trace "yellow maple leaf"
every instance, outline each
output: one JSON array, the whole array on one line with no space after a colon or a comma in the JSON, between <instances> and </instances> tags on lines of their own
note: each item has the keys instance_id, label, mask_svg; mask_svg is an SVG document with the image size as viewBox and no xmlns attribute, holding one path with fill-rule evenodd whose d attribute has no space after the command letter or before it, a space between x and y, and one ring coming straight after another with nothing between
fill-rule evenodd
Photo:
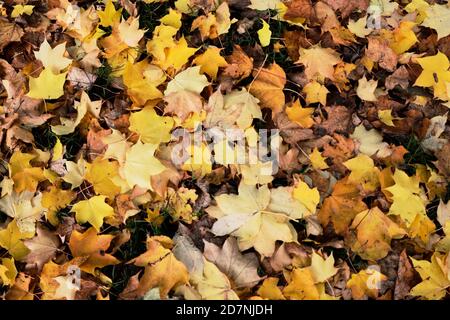
<instances>
[{"instance_id":1,"label":"yellow maple leaf","mask_svg":"<svg viewBox=\"0 0 450 320\"><path fill-rule=\"evenodd\" d=\"M43 172L42 168L35 167L33 168L28 168L24 169L13 176L12 177L14 184L14 189L17 193L26 190L34 192L36 189L39 182L47 180Z\"/></svg>"},{"instance_id":2,"label":"yellow maple leaf","mask_svg":"<svg viewBox=\"0 0 450 320\"><path fill-rule=\"evenodd\" d=\"M449 260L443 255L435 252L431 258L431 262L424 260L418 260L411 258L415 269L419 274L423 281L411 289L410 294L414 296L419 296L429 300L438 300L443 298L447 295L447 290L450 286L450 280L448 277L448 267L445 262Z\"/></svg>"},{"instance_id":3,"label":"yellow maple leaf","mask_svg":"<svg viewBox=\"0 0 450 320\"><path fill-rule=\"evenodd\" d=\"M42 206L48 209L46 214L47 218L53 225L58 225L59 221L56 215L59 210L64 208L72 202L76 195L73 191L69 190L63 190L55 186L50 186L49 191L43 192L41 202Z\"/></svg>"},{"instance_id":4,"label":"yellow maple leaf","mask_svg":"<svg viewBox=\"0 0 450 320\"><path fill-rule=\"evenodd\" d=\"M387 125L390 126L395 126L395 124L393 122L394 119L392 115L392 110L390 109L386 110L378 110L378 116L381 121L382 122Z\"/></svg>"},{"instance_id":5,"label":"yellow maple leaf","mask_svg":"<svg viewBox=\"0 0 450 320\"><path fill-rule=\"evenodd\" d=\"M374 164L373 160L368 156L364 154L359 154L358 156L343 163L351 172L349 176L348 181L356 184L360 184L364 190L369 191L375 191L380 184L379 179L380 171Z\"/></svg>"},{"instance_id":6,"label":"yellow maple leaf","mask_svg":"<svg viewBox=\"0 0 450 320\"><path fill-rule=\"evenodd\" d=\"M14 258L3 258L1 259L0 270L0 283L4 286L12 286L14 283L18 273L15 265Z\"/></svg>"},{"instance_id":7,"label":"yellow maple leaf","mask_svg":"<svg viewBox=\"0 0 450 320\"><path fill-rule=\"evenodd\" d=\"M327 88L323 85L319 83L316 81L312 81L307 84L303 89L303 91L306 95L306 103L309 104L316 103L320 103L325 106L326 104L326 99L327 95L329 92Z\"/></svg>"},{"instance_id":8,"label":"yellow maple leaf","mask_svg":"<svg viewBox=\"0 0 450 320\"><path fill-rule=\"evenodd\" d=\"M292 194L294 199L296 199L302 203L309 211L312 214L314 214L318 205L320 201L320 196L319 191L315 188L310 188L305 182L301 181L299 181L293 190Z\"/></svg>"},{"instance_id":9,"label":"yellow maple leaf","mask_svg":"<svg viewBox=\"0 0 450 320\"><path fill-rule=\"evenodd\" d=\"M261 19L262 25L261 29L258 30L257 33L262 47L266 47L270 45L271 37L272 33L269 25L265 20Z\"/></svg>"},{"instance_id":10,"label":"yellow maple leaf","mask_svg":"<svg viewBox=\"0 0 450 320\"><path fill-rule=\"evenodd\" d=\"M210 105L212 101L214 108L208 115L206 120L209 128L212 125L216 125L224 129L228 129L228 126L233 124L234 120L239 128L244 130L249 128L255 118L262 119L262 114L258 99L250 93L244 88L240 90L234 90L223 97L223 104L220 102L221 98L220 89L216 94L219 101L212 99L210 101Z\"/></svg>"},{"instance_id":11,"label":"yellow maple leaf","mask_svg":"<svg viewBox=\"0 0 450 320\"><path fill-rule=\"evenodd\" d=\"M238 190L239 194L226 194L216 197L217 206L208 207L207 211L210 215L218 219L212 227L212 232L217 235L223 235L230 234L237 237L240 250L245 250L253 246L262 256L269 256L275 251L275 241L280 240L286 242L296 241L297 234L288 220L299 219L310 214L300 201L293 199L290 188L282 187L271 190L265 185L257 189L256 186L251 186L241 183Z\"/></svg>"},{"instance_id":12,"label":"yellow maple leaf","mask_svg":"<svg viewBox=\"0 0 450 320\"><path fill-rule=\"evenodd\" d=\"M162 63L166 58L166 49L176 46L174 39L173 39L177 32L177 28L170 26L165 25L161 25L156 27L153 33L153 38L147 42L146 48L149 53L154 56L159 63Z\"/></svg>"},{"instance_id":13,"label":"yellow maple leaf","mask_svg":"<svg viewBox=\"0 0 450 320\"><path fill-rule=\"evenodd\" d=\"M104 57L108 59L108 63L113 69L112 75L120 75L123 71L123 67L127 62L134 63L138 56L139 52L139 48L135 47L131 47L126 43L124 42L117 26L112 29L112 33L108 36L100 40L101 45L104 49Z\"/></svg>"},{"instance_id":14,"label":"yellow maple leaf","mask_svg":"<svg viewBox=\"0 0 450 320\"><path fill-rule=\"evenodd\" d=\"M203 90L209 83L205 75L201 75L200 72L201 67L199 66L188 68L178 74L168 83L167 88L164 93L166 96L175 93L183 91L189 91L195 93L200 94Z\"/></svg>"},{"instance_id":15,"label":"yellow maple leaf","mask_svg":"<svg viewBox=\"0 0 450 320\"><path fill-rule=\"evenodd\" d=\"M399 169L396 169L393 178L395 183L394 185L384 189L391 193L393 202L389 210L389 214L399 215L409 227L412 224L417 214L426 216L425 200L420 196L421 192L419 184L419 180L417 176L410 177L403 171Z\"/></svg>"},{"instance_id":16,"label":"yellow maple leaf","mask_svg":"<svg viewBox=\"0 0 450 320\"><path fill-rule=\"evenodd\" d=\"M138 112L132 113L129 119L130 123L130 130L139 134L141 141L145 143L149 143L157 145L170 141L171 137L170 132L174 125L174 120L170 117L159 116L153 108L148 106Z\"/></svg>"},{"instance_id":17,"label":"yellow maple leaf","mask_svg":"<svg viewBox=\"0 0 450 320\"><path fill-rule=\"evenodd\" d=\"M333 276L338 272L338 268L335 268L334 265L335 261L333 255L331 254L325 259L323 258L313 250L310 269L315 283L324 282L328 279Z\"/></svg>"},{"instance_id":18,"label":"yellow maple leaf","mask_svg":"<svg viewBox=\"0 0 450 320\"><path fill-rule=\"evenodd\" d=\"M192 281L196 286L199 294L202 299L209 300L238 300L239 298L237 294L232 290L232 286L227 276L222 272L219 269L216 265L210 262L205 259L203 263L203 267L202 274L200 279L192 279Z\"/></svg>"},{"instance_id":19,"label":"yellow maple leaf","mask_svg":"<svg viewBox=\"0 0 450 320\"><path fill-rule=\"evenodd\" d=\"M172 67L177 71L181 69L188 61L189 59L199 48L190 48L185 38L183 36L175 46L169 48L167 54L167 55L163 61L159 62L162 69L166 70Z\"/></svg>"},{"instance_id":20,"label":"yellow maple leaf","mask_svg":"<svg viewBox=\"0 0 450 320\"><path fill-rule=\"evenodd\" d=\"M447 89L447 85L450 81L450 71L449 69L450 65L448 57L440 51L435 55L422 58L416 58L417 62L419 63L423 70L419 76L414 84L415 86L428 87L433 87L435 97L445 101L449 99Z\"/></svg>"},{"instance_id":21,"label":"yellow maple leaf","mask_svg":"<svg viewBox=\"0 0 450 320\"><path fill-rule=\"evenodd\" d=\"M105 7L103 11L97 11L98 16L100 19L100 25L104 27L112 27L119 23L121 17L122 11L122 7L118 10L116 10L114 4L112 0L107 0L106 3Z\"/></svg>"},{"instance_id":22,"label":"yellow maple leaf","mask_svg":"<svg viewBox=\"0 0 450 320\"><path fill-rule=\"evenodd\" d=\"M150 289L157 287L159 288L160 296L162 298L166 298L168 293L174 288L180 285L187 284L189 280L189 275L185 265L176 258L170 249L173 245L171 239L165 236L161 236L157 237L149 237L147 240L147 251L131 261L137 266L145 267L144 273L140 280L137 290L140 295L145 294Z\"/></svg>"},{"instance_id":23,"label":"yellow maple leaf","mask_svg":"<svg viewBox=\"0 0 450 320\"><path fill-rule=\"evenodd\" d=\"M406 233L405 231L392 221L377 207L363 211L356 215L350 228L356 230L356 236L351 245L352 250L358 254L364 259L371 260L377 260L385 257L389 253L391 239L398 239L403 237Z\"/></svg>"},{"instance_id":24,"label":"yellow maple leaf","mask_svg":"<svg viewBox=\"0 0 450 320\"><path fill-rule=\"evenodd\" d=\"M34 232L21 232L15 220L11 220L5 229L0 230L0 247L7 249L9 253L14 259L19 260L24 259L29 252L29 249L24 245L23 240L32 238L34 236Z\"/></svg>"},{"instance_id":25,"label":"yellow maple leaf","mask_svg":"<svg viewBox=\"0 0 450 320\"><path fill-rule=\"evenodd\" d=\"M309 268L297 268L292 271L291 276L292 280L283 290L283 295L288 298L292 300L320 300L320 294L314 280L312 270Z\"/></svg>"},{"instance_id":26,"label":"yellow maple leaf","mask_svg":"<svg viewBox=\"0 0 450 320\"><path fill-rule=\"evenodd\" d=\"M265 279L263 283L258 290L257 293L260 297L264 299L275 300L286 300L280 288L277 286L279 279L275 277L270 277Z\"/></svg>"},{"instance_id":27,"label":"yellow maple leaf","mask_svg":"<svg viewBox=\"0 0 450 320\"><path fill-rule=\"evenodd\" d=\"M315 109L313 108L303 108L301 105L299 100L296 100L292 105L292 106L286 108L285 111L288 116L289 120L293 121L299 125L304 128L309 128L313 126L314 122L312 118L312 114L313 114Z\"/></svg>"},{"instance_id":28,"label":"yellow maple leaf","mask_svg":"<svg viewBox=\"0 0 450 320\"><path fill-rule=\"evenodd\" d=\"M77 222L81 224L89 222L98 232L103 224L103 219L106 217L113 216L114 212L113 208L105 202L106 196L101 195L99 196L94 196L87 200L83 200L76 203L72 206L71 212L75 212Z\"/></svg>"},{"instance_id":29,"label":"yellow maple leaf","mask_svg":"<svg viewBox=\"0 0 450 320\"><path fill-rule=\"evenodd\" d=\"M33 14L34 5L24 5L18 4L20 5L16 5L13 7L13 11L11 13L11 17L14 18L15 18L21 15L25 14L29 16Z\"/></svg>"},{"instance_id":30,"label":"yellow maple leaf","mask_svg":"<svg viewBox=\"0 0 450 320\"><path fill-rule=\"evenodd\" d=\"M393 38L389 45L393 49L396 54L401 54L407 51L418 41L416 36L413 30L412 30L416 24L410 21L402 21L398 27L393 32Z\"/></svg>"},{"instance_id":31,"label":"yellow maple leaf","mask_svg":"<svg viewBox=\"0 0 450 320\"><path fill-rule=\"evenodd\" d=\"M11 194L7 195L0 199L0 210L7 214L9 216L15 219L16 223L19 228L20 232L25 233L29 232L34 233L36 228L36 221L39 220L46 210L41 205L42 193L35 195L34 192L24 191L19 193L15 192Z\"/></svg>"},{"instance_id":32,"label":"yellow maple leaf","mask_svg":"<svg viewBox=\"0 0 450 320\"><path fill-rule=\"evenodd\" d=\"M163 24L167 26L171 26L177 29L178 30L182 25L181 19L182 17L182 13L177 10L175 10L171 8L169 8L169 13L160 19L159 21Z\"/></svg>"},{"instance_id":33,"label":"yellow maple leaf","mask_svg":"<svg viewBox=\"0 0 450 320\"><path fill-rule=\"evenodd\" d=\"M410 226L408 232L410 237L413 238L417 238L421 240L424 244L428 244L431 234L435 231L436 227L432 220L426 216L417 214Z\"/></svg>"},{"instance_id":34,"label":"yellow maple leaf","mask_svg":"<svg viewBox=\"0 0 450 320\"><path fill-rule=\"evenodd\" d=\"M146 101L157 99L163 96L161 91L157 87L165 81L166 77L163 71L158 67L149 63L147 59L134 64L130 63L126 64L123 74L123 81L127 88L127 93L135 104L139 106L145 105Z\"/></svg>"},{"instance_id":35,"label":"yellow maple leaf","mask_svg":"<svg viewBox=\"0 0 450 320\"><path fill-rule=\"evenodd\" d=\"M126 152L126 158L123 167L123 173L126 180L130 187L132 188L136 185L147 190L152 190L151 181L151 176L157 175L164 171L166 168L154 155L155 152L158 146L153 144L145 144L139 141Z\"/></svg>"},{"instance_id":36,"label":"yellow maple leaf","mask_svg":"<svg viewBox=\"0 0 450 320\"><path fill-rule=\"evenodd\" d=\"M50 46L46 39L41 43L39 50L34 52L35 57L42 62L44 68L49 69L56 75L60 73L61 71L65 69L72 63L71 59L64 57L66 50L66 43L62 43L53 48Z\"/></svg>"},{"instance_id":37,"label":"yellow maple leaf","mask_svg":"<svg viewBox=\"0 0 450 320\"><path fill-rule=\"evenodd\" d=\"M287 81L285 71L278 64L274 63L267 68L263 68L254 71L254 81L248 86L248 91L256 97L261 103L262 107L269 108L271 109L273 115L282 111L285 104L285 95L283 91Z\"/></svg>"},{"instance_id":38,"label":"yellow maple leaf","mask_svg":"<svg viewBox=\"0 0 450 320\"><path fill-rule=\"evenodd\" d=\"M28 97L36 99L57 99L64 94L64 84L66 80L67 72L56 75L49 69L44 69L37 78L29 77L29 86L30 90L27 94Z\"/></svg>"},{"instance_id":39,"label":"yellow maple leaf","mask_svg":"<svg viewBox=\"0 0 450 320\"><path fill-rule=\"evenodd\" d=\"M299 60L295 63L302 63L305 67L305 73L309 81L310 80L323 80L324 78L328 78L334 81L334 65L338 64L341 60L338 54L333 50L329 48L323 48L318 45L311 47L307 49L300 47L299 51L300 55Z\"/></svg>"},{"instance_id":40,"label":"yellow maple leaf","mask_svg":"<svg viewBox=\"0 0 450 320\"><path fill-rule=\"evenodd\" d=\"M319 170L327 169L328 167L327 163L325 162L326 158L322 156L322 155L316 146L313 151L309 156L309 160L310 160L312 165L314 169Z\"/></svg>"},{"instance_id":41,"label":"yellow maple leaf","mask_svg":"<svg viewBox=\"0 0 450 320\"><path fill-rule=\"evenodd\" d=\"M348 228L354 218L358 213L367 209L366 204L362 201L363 197L359 188L353 184L348 182L347 179L341 179L335 185L332 194L324 200L322 207L318 214L319 221L325 226L331 223L338 234L344 234L348 232Z\"/></svg>"},{"instance_id":42,"label":"yellow maple leaf","mask_svg":"<svg viewBox=\"0 0 450 320\"><path fill-rule=\"evenodd\" d=\"M119 260L110 254L106 253L114 236L109 234L103 235L98 235L98 229L92 227L82 233L76 230L72 232L69 243L69 247L72 254L75 258L80 257L86 258L80 266L80 269L94 275L96 268L102 268L105 266L118 264Z\"/></svg>"},{"instance_id":43,"label":"yellow maple leaf","mask_svg":"<svg viewBox=\"0 0 450 320\"><path fill-rule=\"evenodd\" d=\"M42 168L37 167L33 167L30 163L30 161L37 157L32 154L24 153L17 151L12 155L8 164L10 171L10 176L14 183L14 190L19 193L25 190L32 192L36 191L37 186L41 181L45 181L46 177L44 176Z\"/></svg>"},{"instance_id":44,"label":"yellow maple leaf","mask_svg":"<svg viewBox=\"0 0 450 320\"><path fill-rule=\"evenodd\" d=\"M221 67L225 67L229 65L224 58L220 54L221 49L213 46L209 46L206 51L202 54L196 57L193 61L194 64L202 66L201 67L200 71L209 75L212 79L216 80L218 69Z\"/></svg>"},{"instance_id":45,"label":"yellow maple leaf","mask_svg":"<svg viewBox=\"0 0 450 320\"><path fill-rule=\"evenodd\" d=\"M102 159L101 157L97 157L91 164L87 163L86 166L85 179L91 183L93 187L96 194L103 195L109 198L113 198L120 193L121 189L120 187L114 183L115 176L116 178L119 173L119 166L118 162L114 161L110 161L107 159Z\"/></svg>"}]
</instances>

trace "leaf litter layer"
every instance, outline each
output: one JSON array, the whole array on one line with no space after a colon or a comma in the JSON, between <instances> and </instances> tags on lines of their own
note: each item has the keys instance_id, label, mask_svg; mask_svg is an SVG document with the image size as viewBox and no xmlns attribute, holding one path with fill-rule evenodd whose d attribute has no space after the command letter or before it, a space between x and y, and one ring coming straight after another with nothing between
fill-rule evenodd
<instances>
[{"instance_id":1,"label":"leaf litter layer","mask_svg":"<svg viewBox=\"0 0 450 320\"><path fill-rule=\"evenodd\" d=\"M16 1L0 1L0 99L0 297L8 300L111 299L274 299L278 300L421 299L447 299L450 285L450 177L448 109L450 105L450 6L446 1L430 0L395 1L389 0L192 0Z\"/></svg>"}]
</instances>

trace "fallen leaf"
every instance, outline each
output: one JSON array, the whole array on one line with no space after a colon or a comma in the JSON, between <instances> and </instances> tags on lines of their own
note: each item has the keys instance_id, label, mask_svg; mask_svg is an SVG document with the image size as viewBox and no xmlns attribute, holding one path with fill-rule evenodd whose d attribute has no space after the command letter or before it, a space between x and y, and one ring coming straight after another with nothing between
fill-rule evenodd
<instances>
[{"instance_id":1,"label":"fallen leaf","mask_svg":"<svg viewBox=\"0 0 450 320\"><path fill-rule=\"evenodd\" d=\"M249 92L255 96L261 103L262 107L270 108L274 114L281 112L285 102L285 97L283 90L286 83L286 77L285 73L281 67L275 63L268 68L263 68L254 72L253 74L255 78L248 88Z\"/></svg>"},{"instance_id":2,"label":"fallen leaf","mask_svg":"<svg viewBox=\"0 0 450 320\"><path fill-rule=\"evenodd\" d=\"M347 181L340 180L336 184L331 195L325 199L321 209L318 214L319 220L324 227L331 222L337 234L345 234L348 228L357 214L367 209L366 204L362 201L362 197L358 188Z\"/></svg>"},{"instance_id":3,"label":"fallen leaf","mask_svg":"<svg viewBox=\"0 0 450 320\"><path fill-rule=\"evenodd\" d=\"M356 230L356 238L352 245L352 250L358 254L364 259L371 260L377 260L385 257L389 253L391 239L397 239L403 237L406 232L391 220L377 207L360 212L356 215L350 228Z\"/></svg>"},{"instance_id":4,"label":"fallen leaf","mask_svg":"<svg viewBox=\"0 0 450 320\"><path fill-rule=\"evenodd\" d=\"M257 271L259 264L256 255L249 253L244 255L240 253L236 239L230 236L225 242L221 248L211 243L205 241L204 255L208 260L216 265L221 271L227 275L237 289L250 288L256 285L261 279Z\"/></svg>"},{"instance_id":5,"label":"fallen leaf","mask_svg":"<svg viewBox=\"0 0 450 320\"><path fill-rule=\"evenodd\" d=\"M299 49L300 55L300 59L295 63L302 63L305 67L305 73L309 81L310 80L321 79L328 78L334 81L334 65L338 64L341 61L338 54L333 50L329 48L323 48L319 46L313 46L308 49L301 48Z\"/></svg>"},{"instance_id":6,"label":"fallen leaf","mask_svg":"<svg viewBox=\"0 0 450 320\"><path fill-rule=\"evenodd\" d=\"M52 259L56 254L60 245L60 241L58 237L54 234L48 230L42 227L38 227L36 231L38 233L34 238L25 240L24 243L25 245L30 251L25 260L28 265L37 265L38 270L42 270L43 265Z\"/></svg>"},{"instance_id":7,"label":"fallen leaf","mask_svg":"<svg viewBox=\"0 0 450 320\"><path fill-rule=\"evenodd\" d=\"M86 258L80 265L80 269L91 274L95 274L96 268L102 268L105 266L118 264L119 260L110 254L106 253L114 236L110 235L99 235L95 228L91 227L83 233L81 233L76 230L72 232L69 243L69 247L74 257Z\"/></svg>"},{"instance_id":8,"label":"fallen leaf","mask_svg":"<svg viewBox=\"0 0 450 320\"><path fill-rule=\"evenodd\" d=\"M271 32L269 24L263 20L261 20L262 22L262 28L258 30L258 36L262 47L267 47L269 44L270 46L272 32Z\"/></svg>"},{"instance_id":9,"label":"fallen leaf","mask_svg":"<svg viewBox=\"0 0 450 320\"><path fill-rule=\"evenodd\" d=\"M30 77L29 81L29 85L30 89L27 95L28 97L36 99L57 99L61 97L64 93L64 84L66 80L67 72L55 75L50 69L44 69L37 78Z\"/></svg>"},{"instance_id":10,"label":"fallen leaf","mask_svg":"<svg viewBox=\"0 0 450 320\"><path fill-rule=\"evenodd\" d=\"M75 212L77 221L82 224L88 222L89 222L98 232L103 224L103 219L114 214L113 208L105 202L107 196L99 195L100 196L95 196L87 200L83 200L79 202L72 206L71 212Z\"/></svg>"},{"instance_id":11,"label":"fallen leaf","mask_svg":"<svg viewBox=\"0 0 450 320\"><path fill-rule=\"evenodd\" d=\"M145 267L145 271L139 283L139 287L136 289L141 296L150 289L159 286L161 298L166 298L168 293L175 287L187 283L189 278L186 267L180 261L176 259L172 252L166 247L166 243L170 245L171 241L169 238L165 237L157 238L159 237L149 237L147 240L147 251L131 261L137 266Z\"/></svg>"}]
</instances>

